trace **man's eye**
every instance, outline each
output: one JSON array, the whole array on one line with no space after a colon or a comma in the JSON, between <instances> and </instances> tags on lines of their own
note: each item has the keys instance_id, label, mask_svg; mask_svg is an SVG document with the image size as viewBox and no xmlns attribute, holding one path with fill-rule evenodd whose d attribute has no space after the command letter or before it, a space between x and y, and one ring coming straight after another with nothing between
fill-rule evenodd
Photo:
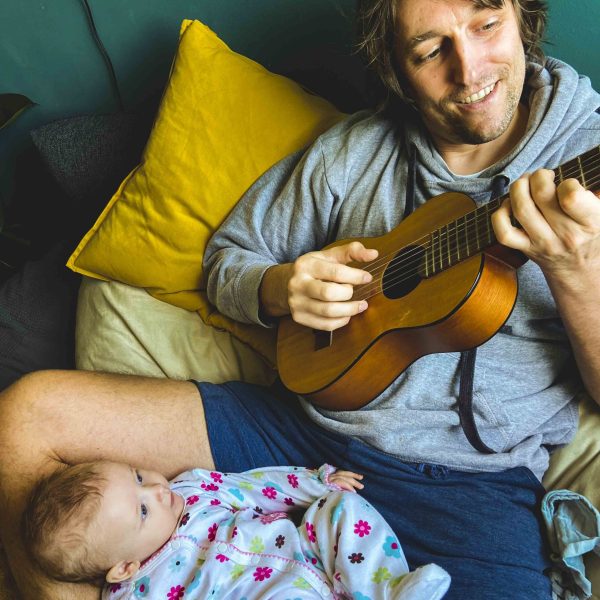
<instances>
[{"instance_id":1,"label":"man's eye","mask_svg":"<svg viewBox=\"0 0 600 600\"><path fill-rule=\"evenodd\" d=\"M140 485L143 481L143 479L141 475L137 470L136 473L136 478L139 484L140 482Z\"/></svg>"},{"instance_id":2,"label":"man's eye","mask_svg":"<svg viewBox=\"0 0 600 600\"><path fill-rule=\"evenodd\" d=\"M417 60L420 63L424 63L434 59L435 58L440 54L440 48L438 47L433 50L427 54L418 57Z\"/></svg>"},{"instance_id":3,"label":"man's eye","mask_svg":"<svg viewBox=\"0 0 600 600\"><path fill-rule=\"evenodd\" d=\"M147 516L148 512L147 506L145 504L141 504L141 516L142 520L145 520Z\"/></svg>"},{"instance_id":4,"label":"man's eye","mask_svg":"<svg viewBox=\"0 0 600 600\"><path fill-rule=\"evenodd\" d=\"M484 31L488 31L493 29L497 26L499 22L496 20L494 20L484 25L481 29Z\"/></svg>"}]
</instances>

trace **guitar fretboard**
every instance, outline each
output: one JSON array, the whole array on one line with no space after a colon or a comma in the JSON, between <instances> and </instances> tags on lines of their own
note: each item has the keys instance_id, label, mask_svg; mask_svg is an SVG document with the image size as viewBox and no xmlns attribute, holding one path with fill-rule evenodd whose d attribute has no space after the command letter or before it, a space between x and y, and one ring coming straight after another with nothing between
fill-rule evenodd
<instances>
[{"instance_id":1,"label":"guitar fretboard","mask_svg":"<svg viewBox=\"0 0 600 600\"><path fill-rule=\"evenodd\" d=\"M468 258L497 243L491 222L491 216L510 195L507 194L492 200L486 204L432 232L425 246L425 250L421 272L421 277L430 277ZM555 181L557 185L568 178L575 178L587 189L595 192L600 189L600 145L563 164L556 169Z\"/></svg>"}]
</instances>

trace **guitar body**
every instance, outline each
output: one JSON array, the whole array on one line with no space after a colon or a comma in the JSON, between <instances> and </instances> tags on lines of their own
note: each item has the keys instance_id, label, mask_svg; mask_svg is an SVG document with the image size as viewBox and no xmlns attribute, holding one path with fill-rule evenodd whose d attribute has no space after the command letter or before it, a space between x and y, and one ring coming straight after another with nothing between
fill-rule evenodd
<instances>
[{"instance_id":1,"label":"guitar body","mask_svg":"<svg viewBox=\"0 0 600 600\"><path fill-rule=\"evenodd\" d=\"M356 238L368 248L376 248L385 266L369 285L378 292L368 298L369 310L352 318L348 325L329 333L318 332L297 324L289 317L283 318L279 325L277 355L279 374L285 386L320 406L334 410L350 410L362 407L389 386L399 374L420 357L433 353L466 350L480 345L493 336L509 317L516 299L518 286L515 268L524 261L498 244L432 276L422 278L413 271L414 277L389 293L383 285L390 265L402 248L415 248L415 240L422 240L434 230L472 211L475 207L473 200L464 194L446 193L431 199L385 236L371 238ZM346 243L350 240L339 240L334 245ZM365 265L352 263L361 268Z\"/></svg>"}]
</instances>

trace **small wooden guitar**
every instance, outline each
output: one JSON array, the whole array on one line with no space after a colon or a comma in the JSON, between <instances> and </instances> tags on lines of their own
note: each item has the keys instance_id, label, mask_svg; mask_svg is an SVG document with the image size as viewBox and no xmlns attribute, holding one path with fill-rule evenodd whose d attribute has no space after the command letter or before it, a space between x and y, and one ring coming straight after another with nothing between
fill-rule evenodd
<instances>
[{"instance_id":1,"label":"small wooden guitar","mask_svg":"<svg viewBox=\"0 0 600 600\"><path fill-rule=\"evenodd\" d=\"M280 377L287 388L328 409L349 410L362 407L384 390L415 360L427 354L466 350L480 345L492 337L507 320L515 304L518 288L516 269L528 259L522 254L497 243L491 224L491 216L508 196L500 197L477 209L469 196L457 193L445 193L431 199L386 235L373 238L358 238L365 246L379 250L379 258L370 263L350 263L371 272L373 279L371 283L354 287L353 300L368 299L370 309L350 319L349 324L332 332L317 331L297 324L289 316L281 320L278 333L277 358ZM597 193L600 189L600 146L557 168L556 184L567 178L576 178L587 188ZM340 240L330 246L344 244L350 240Z\"/></svg>"}]
</instances>

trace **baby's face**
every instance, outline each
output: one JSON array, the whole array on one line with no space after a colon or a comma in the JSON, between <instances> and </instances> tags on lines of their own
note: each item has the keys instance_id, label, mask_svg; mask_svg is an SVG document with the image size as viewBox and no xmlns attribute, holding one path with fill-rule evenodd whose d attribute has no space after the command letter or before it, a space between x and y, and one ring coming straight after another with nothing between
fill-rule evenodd
<instances>
[{"instance_id":1,"label":"baby's face","mask_svg":"<svg viewBox=\"0 0 600 600\"><path fill-rule=\"evenodd\" d=\"M125 464L105 462L102 467L102 474L106 479L100 510L96 519L96 530L103 539L103 546L108 549L114 565L120 560L131 561L143 561L166 543L175 530L184 507L184 499L178 494L171 492L167 481L160 473L133 468Z\"/></svg>"}]
</instances>

